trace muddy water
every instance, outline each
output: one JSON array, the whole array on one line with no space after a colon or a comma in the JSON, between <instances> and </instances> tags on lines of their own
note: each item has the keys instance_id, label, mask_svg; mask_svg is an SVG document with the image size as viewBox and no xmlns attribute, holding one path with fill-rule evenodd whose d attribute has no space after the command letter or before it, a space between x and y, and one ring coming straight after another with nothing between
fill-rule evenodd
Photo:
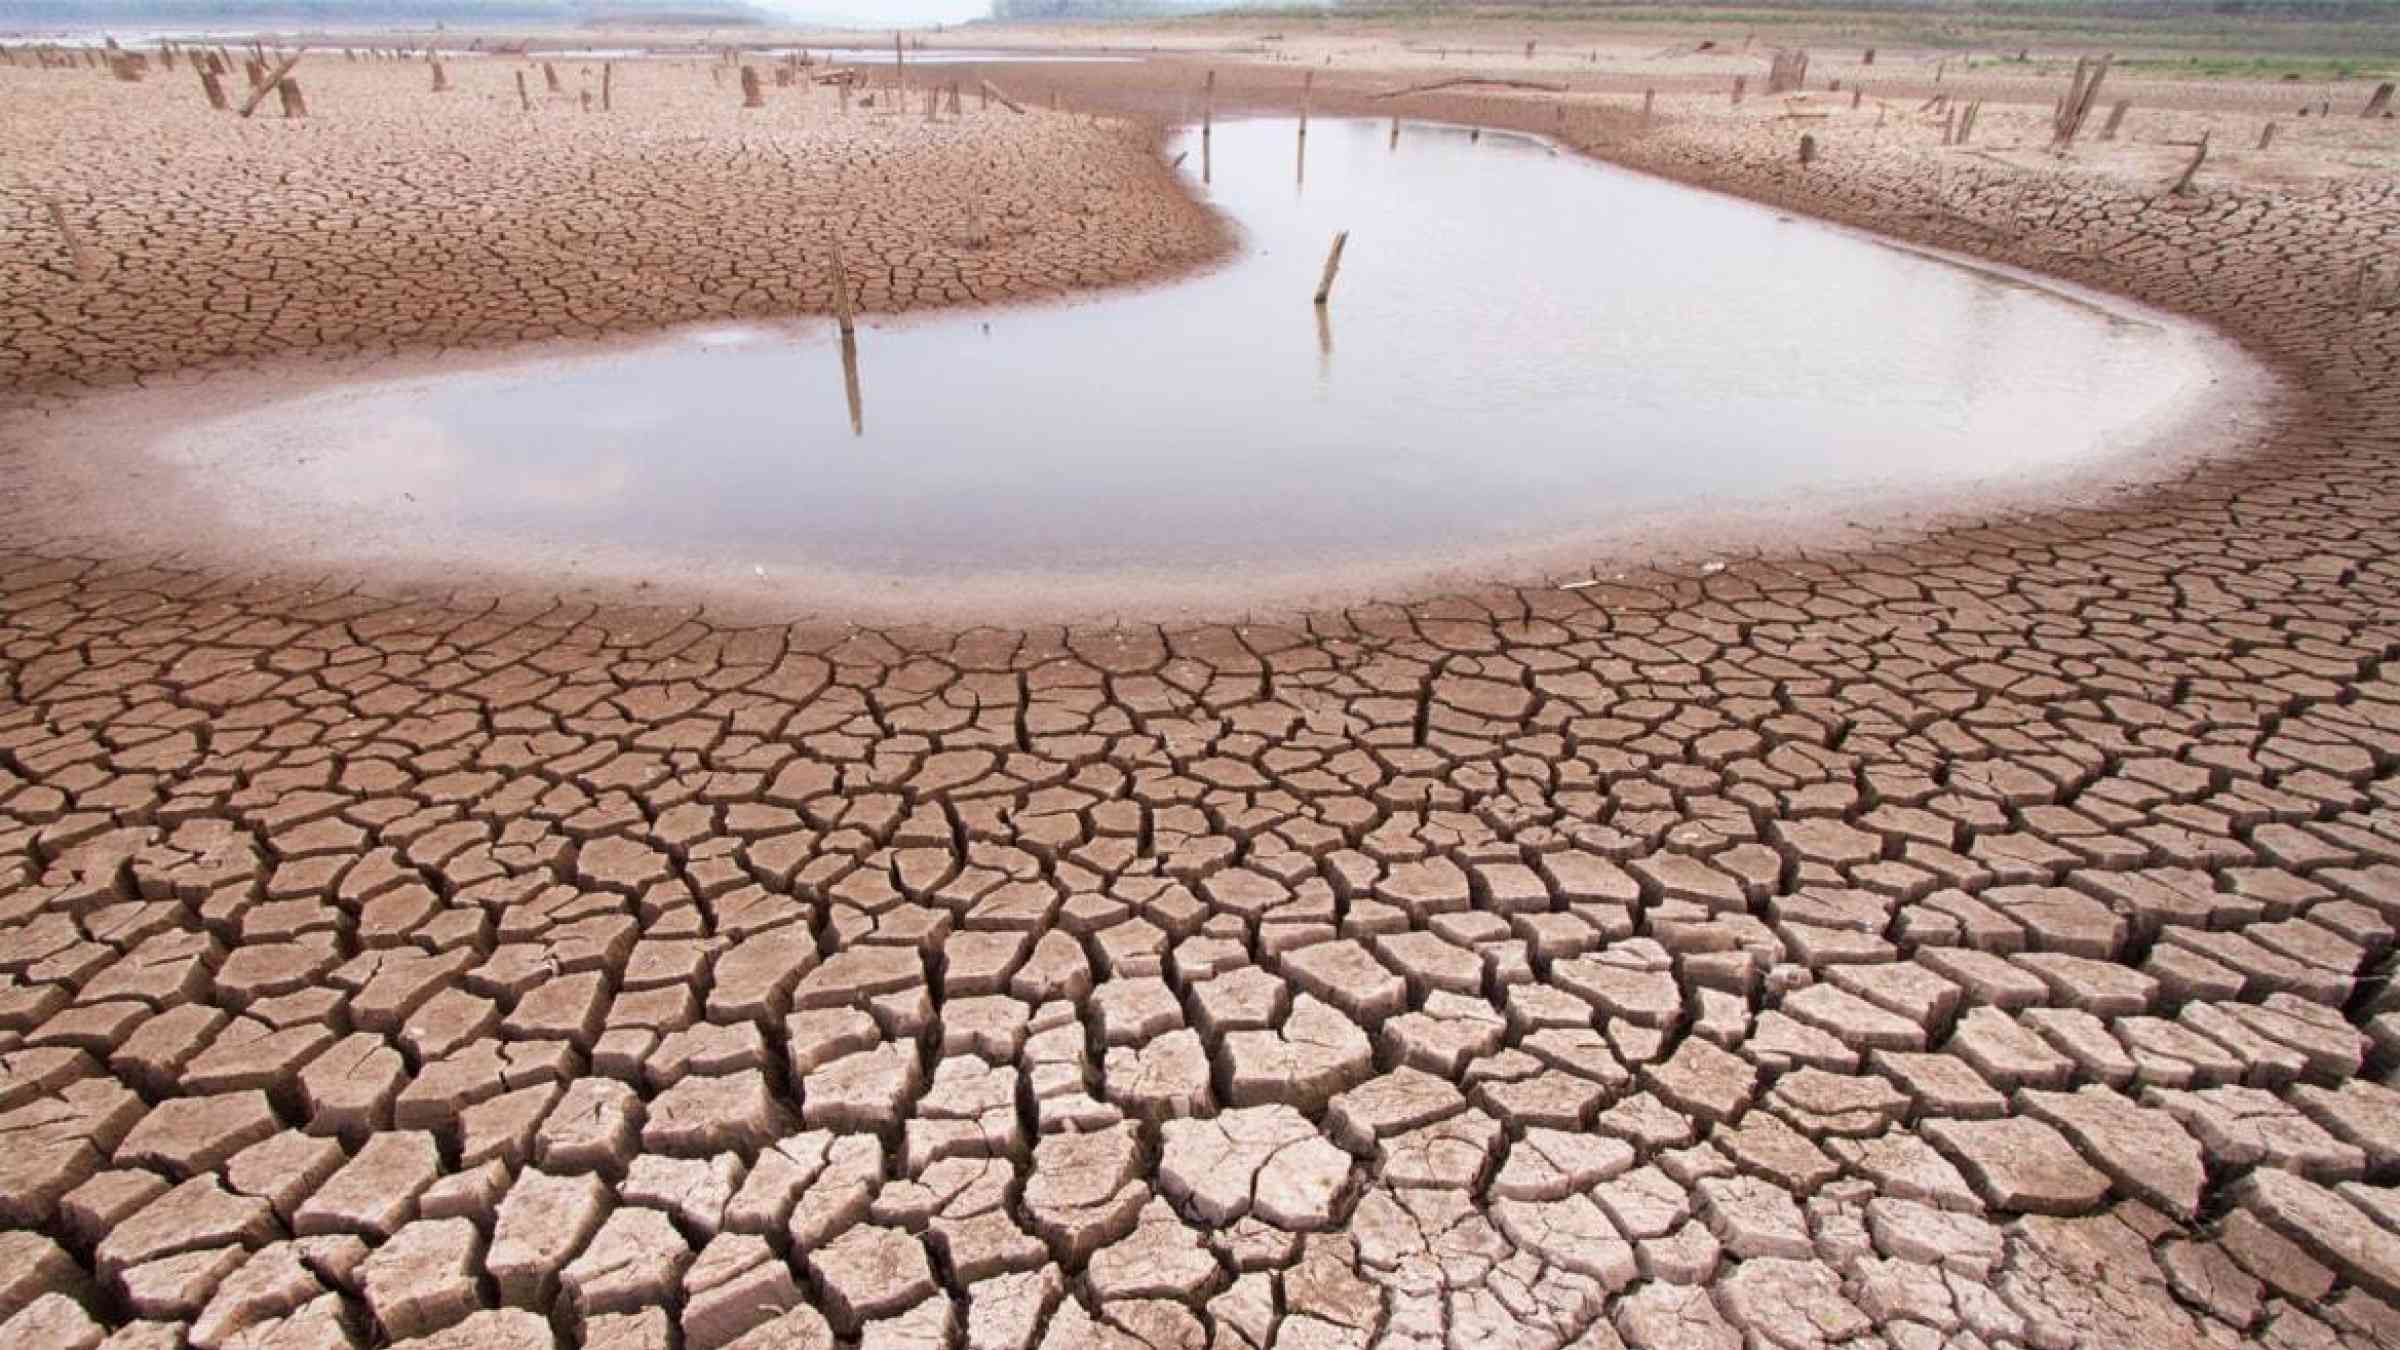
<instances>
[{"instance_id":1,"label":"muddy water","mask_svg":"<svg viewBox=\"0 0 2400 1350\"><path fill-rule=\"evenodd\" d=\"M1938 495L2071 473L2190 407L2224 368L2204 333L1555 153L1539 141L1414 124L1317 120L1301 147L1289 120L1220 123L1207 147L1186 134L1183 172L1244 231L1240 259L1200 278L1081 303L862 325L850 365L826 324L691 330L637 349L341 388L187 428L158 450L240 526L310 534L316 552L532 566L600 566L655 576L692 563L765 576L1086 578L1114 573L1286 576L1487 554L1649 522L1810 503L1853 515L1867 498ZM1310 304L1332 234L1354 232L1330 307Z\"/></svg>"}]
</instances>

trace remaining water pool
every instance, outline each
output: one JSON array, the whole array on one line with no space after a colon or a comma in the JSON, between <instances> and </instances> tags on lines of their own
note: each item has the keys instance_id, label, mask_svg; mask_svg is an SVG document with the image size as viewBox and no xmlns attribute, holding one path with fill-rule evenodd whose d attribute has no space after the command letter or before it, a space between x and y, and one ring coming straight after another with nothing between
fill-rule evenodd
<instances>
[{"instance_id":1,"label":"remaining water pool","mask_svg":"<svg viewBox=\"0 0 2400 1350\"><path fill-rule=\"evenodd\" d=\"M1240 259L1200 278L1085 302L865 325L849 372L829 324L690 330L635 349L334 389L181 429L157 449L237 527L311 535L316 552L664 575L693 564L773 577L1084 579L1139 574L1287 577L1484 557L1666 519L1817 502L1852 514L1864 496L1939 494L2068 473L2186 408L2225 368L2205 333L1567 156L1534 139L1412 124L1317 120L1300 157L1293 122L1258 119L1181 137L1185 173L1244 230ZM1335 229L1354 231L1331 307L1309 303Z\"/></svg>"}]
</instances>

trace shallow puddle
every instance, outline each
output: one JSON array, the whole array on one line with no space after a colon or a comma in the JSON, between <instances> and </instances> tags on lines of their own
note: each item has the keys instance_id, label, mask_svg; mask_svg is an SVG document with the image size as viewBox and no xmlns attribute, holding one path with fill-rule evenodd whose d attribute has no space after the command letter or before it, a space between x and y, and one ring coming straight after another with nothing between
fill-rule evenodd
<instances>
[{"instance_id":1,"label":"shallow puddle","mask_svg":"<svg viewBox=\"0 0 2400 1350\"><path fill-rule=\"evenodd\" d=\"M341 388L185 428L157 449L240 527L314 530L318 552L539 567L631 558L620 572L661 576L681 562L785 576L976 577L1198 572L1270 576L1476 557L1658 521L1809 503L1849 512L1870 495L1920 497L2068 473L2187 410L2224 367L2207 334L1565 155L1534 139L1412 124L1319 119L1301 145L1290 120L1252 120L1180 137L1184 173L1245 232L1239 260L1198 278L1084 302L863 324L849 367L828 323L692 329L635 349ZM1335 230L1354 232L1330 306L1309 303Z\"/></svg>"}]
</instances>

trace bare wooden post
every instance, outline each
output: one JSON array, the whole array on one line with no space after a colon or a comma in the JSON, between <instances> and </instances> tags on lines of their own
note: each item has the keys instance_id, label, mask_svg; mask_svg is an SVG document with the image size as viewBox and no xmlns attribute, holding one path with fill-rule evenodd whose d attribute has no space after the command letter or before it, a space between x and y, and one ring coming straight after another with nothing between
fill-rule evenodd
<instances>
[{"instance_id":1,"label":"bare wooden post","mask_svg":"<svg viewBox=\"0 0 2400 1350\"><path fill-rule=\"evenodd\" d=\"M2115 140L2130 108L2130 100L2120 100L2114 106L2098 137L2099 141L2108 142Z\"/></svg>"},{"instance_id":2,"label":"bare wooden post","mask_svg":"<svg viewBox=\"0 0 2400 1350\"><path fill-rule=\"evenodd\" d=\"M2277 122L2269 121L2263 126L2259 140L2256 147L2258 151L2266 151L2271 145L2278 131L2278 126Z\"/></svg>"},{"instance_id":3,"label":"bare wooden post","mask_svg":"<svg viewBox=\"0 0 2400 1350\"><path fill-rule=\"evenodd\" d=\"M1732 88L1731 99L1732 104L1737 105L1741 104L1743 100L1746 86L1746 77L1737 75Z\"/></svg>"},{"instance_id":4,"label":"bare wooden post","mask_svg":"<svg viewBox=\"0 0 2400 1350\"><path fill-rule=\"evenodd\" d=\"M277 87L281 101L282 112L286 119L298 119L307 117L305 101L297 81L287 76Z\"/></svg>"},{"instance_id":5,"label":"bare wooden post","mask_svg":"<svg viewBox=\"0 0 2400 1350\"><path fill-rule=\"evenodd\" d=\"M1336 234L1326 261L1319 286L1315 292L1314 303L1319 306L1327 305L1338 274L1349 234L1346 229Z\"/></svg>"},{"instance_id":6,"label":"bare wooden post","mask_svg":"<svg viewBox=\"0 0 2400 1350\"><path fill-rule=\"evenodd\" d=\"M1653 119L1655 95L1655 89L1645 89L1644 94L1642 115L1644 126L1649 125Z\"/></svg>"},{"instance_id":7,"label":"bare wooden post","mask_svg":"<svg viewBox=\"0 0 2400 1350\"><path fill-rule=\"evenodd\" d=\"M276 70L266 77L263 83L254 88L239 111L239 117L246 119L252 116L269 91L285 77L298 62L306 51L302 48L296 50L279 64Z\"/></svg>"},{"instance_id":8,"label":"bare wooden post","mask_svg":"<svg viewBox=\"0 0 2400 1350\"><path fill-rule=\"evenodd\" d=\"M999 102L1012 113L1023 115L1025 110L987 80L982 82L982 87L989 96Z\"/></svg>"},{"instance_id":9,"label":"bare wooden post","mask_svg":"<svg viewBox=\"0 0 2400 1350\"><path fill-rule=\"evenodd\" d=\"M1968 104L1961 115L1958 129L1957 144L1963 146L1970 143L1976 121L1979 115L1981 101L1977 100Z\"/></svg>"},{"instance_id":10,"label":"bare wooden post","mask_svg":"<svg viewBox=\"0 0 2400 1350\"><path fill-rule=\"evenodd\" d=\"M1800 164L1805 167L1813 163L1817 153L1817 144L1813 135L1804 133L1799 139L1798 158Z\"/></svg>"},{"instance_id":11,"label":"bare wooden post","mask_svg":"<svg viewBox=\"0 0 2400 1350\"><path fill-rule=\"evenodd\" d=\"M950 84L948 92L948 105L947 110L949 115L955 119L963 116L961 100L961 89L959 83L954 81Z\"/></svg>"},{"instance_id":12,"label":"bare wooden post","mask_svg":"<svg viewBox=\"0 0 2400 1350\"><path fill-rule=\"evenodd\" d=\"M432 74L432 91L436 93L447 92L449 85L444 66L438 58L430 61Z\"/></svg>"},{"instance_id":13,"label":"bare wooden post","mask_svg":"<svg viewBox=\"0 0 2400 1350\"><path fill-rule=\"evenodd\" d=\"M55 199L45 197L44 204L54 226L60 234L67 250L74 273L78 280L88 280L94 275L90 256L81 238L69 220L63 208Z\"/></svg>"},{"instance_id":14,"label":"bare wooden post","mask_svg":"<svg viewBox=\"0 0 2400 1350\"><path fill-rule=\"evenodd\" d=\"M1206 73L1204 80L1203 125L1202 134L1204 143L1209 140L1213 133L1213 96L1217 73L1211 70Z\"/></svg>"},{"instance_id":15,"label":"bare wooden post","mask_svg":"<svg viewBox=\"0 0 2400 1350\"><path fill-rule=\"evenodd\" d=\"M751 109L764 107L763 89L755 68L745 65L740 68L740 82L743 93L743 107Z\"/></svg>"},{"instance_id":16,"label":"bare wooden post","mask_svg":"<svg viewBox=\"0 0 2400 1350\"><path fill-rule=\"evenodd\" d=\"M520 68L515 74L516 86L520 99L521 111L530 112L530 101L527 83L524 71Z\"/></svg>"},{"instance_id":17,"label":"bare wooden post","mask_svg":"<svg viewBox=\"0 0 2400 1350\"><path fill-rule=\"evenodd\" d=\"M143 78L141 70L132 57L120 55L110 57L108 63L112 77L121 82L139 82Z\"/></svg>"},{"instance_id":18,"label":"bare wooden post","mask_svg":"<svg viewBox=\"0 0 2400 1350\"><path fill-rule=\"evenodd\" d=\"M1865 66L1875 65L1876 49L1870 47L1865 49L1861 64Z\"/></svg>"},{"instance_id":19,"label":"bare wooden post","mask_svg":"<svg viewBox=\"0 0 2400 1350\"><path fill-rule=\"evenodd\" d=\"M845 80L839 84L841 110L845 115L850 111L851 99L851 86L849 81Z\"/></svg>"},{"instance_id":20,"label":"bare wooden post","mask_svg":"<svg viewBox=\"0 0 2400 1350\"><path fill-rule=\"evenodd\" d=\"M831 234L831 278L833 282L835 311L840 332L847 339L855 333L854 315L840 230L837 226Z\"/></svg>"},{"instance_id":21,"label":"bare wooden post","mask_svg":"<svg viewBox=\"0 0 2400 1350\"><path fill-rule=\"evenodd\" d=\"M613 62L605 62L603 68L603 76L601 90L601 108L604 113L613 110Z\"/></svg>"},{"instance_id":22,"label":"bare wooden post","mask_svg":"<svg viewBox=\"0 0 2400 1350\"><path fill-rule=\"evenodd\" d=\"M1304 141L1307 133L1310 105L1313 89L1314 71L1304 72L1303 85L1303 94L1298 125L1298 136Z\"/></svg>"},{"instance_id":23,"label":"bare wooden post","mask_svg":"<svg viewBox=\"0 0 2400 1350\"><path fill-rule=\"evenodd\" d=\"M1945 58L1937 63L1936 84L1941 84L1946 73L1946 67L1947 63Z\"/></svg>"},{"instance_id":24,"label":"bare wooden post","mask_svg":"<svg viewBox=\"0 0 2400 1350\"><path fill-rule=\"evenodd\" d=\"M2186 194L2197 172L2206 158L2209 141L2209 132L2204 130L2202 137L2196 144L2194 156L2170 190L2170 195L2181 196Z\"/></svg>"},{"instance_id":25,"label":"bare wooden post","mask_svg":"<svg viewBox=\"0 0 2400 1350\"><path fill-rule=\"evenodd\" d=\"M545 61L542 65L548 92L553 93L562 92L562 86L553 63Z\"/></svg>"},{"instance_id":26,"label":"bare wooden post","mask_svg":"<svg viewBox=\"0 0 2400 1350\"><path fill-rule=\"evenodd\" d=\"M1536 42L1528 41L1525 45L1525 58L1530 61L1534 58L1536 47Z\"/></svg>"},{"instance_id":27,"label":"bare wooden post","mask_svg":"<svg viewBox=\"0 0 2400 1350\"><path fill-rule=\"evenodd\" d=\"M2058 114L2053 149L2063 151L2070 147L2081 130L2097 100L2100 89L2113 60L2113 54L2103 54L2090 68L2087 75L2085 61L2079 60L2075 79Z\"/></svg>"},{"instance_id":28,"label":"bare wooden post","mask_svg":"<svg viewBox=\"0 0 2400 1350\"><path fill-rule=\"evenodd\" d=\"M2386 114L2395 92L2395 83L2385 82L2378 86L2363 109L2362 117L2372 119Z\"/></svg>"},{"instance_id":29,"label":"bare wooden post","mask_svg":"<svg viewBox=\"0 0 2400 1350\"><path fill-rule=\"evenodd\" d=\"M1389 148L1396 150L1400 138L1401 124L1400 119L1396 114L1391 121Z\"/></svg>"},{"instance_id":30,"label":"bare wooden post","mask_svg":"<svg viewBox=\"0 0 2400 1350\"><path fill-rule=\"evenodd\" d=\"M1960 110L1954 105L1948 110L1942 135L1942 144L1946 147L1956 144L1957 124Z\"/></svg>"},{"instance_id":31,"label":"bare wooden post","mask_svg":"<svg viewBox=\"0 0 2400 1350\"><path fill-rule=\"evenodd\" d=\"M224 111L229 107L219 75L195 61L194 68L197 72L204 94L213 110Z\"/></svg>"},{"instance_id":32,"label":"bare wooden post","mask_svg":"<svg viewBox=\"0 0 2400 1350\"><path fill-rule=\"evenodd\" d=\"M244 63L246 77L250 88L256 90L264 87L267 69L263 62L251 60Z\"/></svg>"},{"instance_id":33,"label":"bare wooden post","mask_svg":"<svg viewBox=\"0 0 2400 1350\"><path fill-rule=\"evenodd\" d=\"M1853 95L1851 106L1854 110L1860 107L1863 97L1863 86L1854 85L1852 91Z\"/></svg>"}]
</instances>

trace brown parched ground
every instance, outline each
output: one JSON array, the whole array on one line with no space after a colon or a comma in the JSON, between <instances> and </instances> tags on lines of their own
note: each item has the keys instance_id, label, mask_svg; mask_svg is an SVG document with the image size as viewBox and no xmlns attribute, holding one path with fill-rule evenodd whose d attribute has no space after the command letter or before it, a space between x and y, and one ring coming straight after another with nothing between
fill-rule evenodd
<instances>
[{"instance_id":1,"label":"brown parched ground","mask_svg":"<svg viewBox=\"0 0 2400 1350\"><path fill-rule=\"evenodd\" d=\"M2374 1346L2400 1343L2400 999L2388 982L2400 910L2400 338L2391 322L2392 124L2359 122L2355 83L2261 157L2243 150L2289 88L2141 89L2123 146L2053 161L2036 144L2058 81L1993 75L1975 145L1940 148L1931 54L1885 53L1869 101L1812 86L1861 74L1821 57L1806 102L1730 101L1712 68L1674 86L1623 54L1554 70L1576 93L1424 97L1398 110L1553 131L1620 162L2115 290L2212 321L2285 374L2294 392L2257 446L2110 508L1986 522L1870 551L1411 599L1270 623L1025 631L733 625L691 608L598 607L525 594L391 597L311 576L193 570L126 540L68 547L19 511L0 577L0 1346L29 1347L1121 1348ZM239 125L203 112L183 70L128 87L95 72L1 66L0 369L20 396L283 351L486 343L821 304L808 230L844 218L874 308L1112 283L1207 259L1223 242L1155 162L1148 120L1188 105L1204 62L986 70L1037 107L873 122L793 88L745 119L704 64L620 63L614 113L516 110L511 62L460 58L438 97L419 64L304 62L310 120ZM1317 55L1319 108L1359 109L1427 63L1395 38L1386 54L1215 55L1224 108L1288 101ZM2224 149L2183 199L2162 191L2203 124ZM85 231L95 271L77 281L43 198Z\"/></svg>"}]
</instances>

